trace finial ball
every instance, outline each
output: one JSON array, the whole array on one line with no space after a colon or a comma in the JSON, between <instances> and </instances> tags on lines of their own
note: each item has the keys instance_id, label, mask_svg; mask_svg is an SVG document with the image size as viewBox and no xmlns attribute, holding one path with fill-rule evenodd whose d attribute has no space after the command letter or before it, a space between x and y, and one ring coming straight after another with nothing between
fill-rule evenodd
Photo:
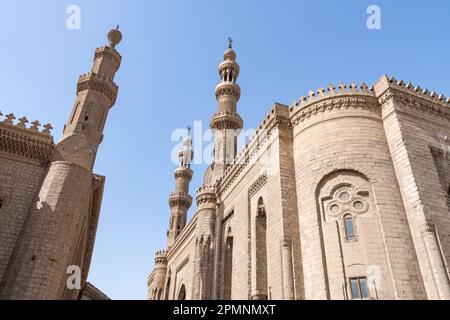
<instances>
[{"instance_id":1,"label":"finial ball","mask_svg":"<svg viewBox=\"0 0 450 320\"><path fill-rule=\"evenodd\" d=\"M120 43L122 39L122 35L120 31L119 30L119 24L116 29L113 29L109 31L108 36L109 45L113 48L115 48L117 44L119 44Z\"/></svg>"}]
</instances>

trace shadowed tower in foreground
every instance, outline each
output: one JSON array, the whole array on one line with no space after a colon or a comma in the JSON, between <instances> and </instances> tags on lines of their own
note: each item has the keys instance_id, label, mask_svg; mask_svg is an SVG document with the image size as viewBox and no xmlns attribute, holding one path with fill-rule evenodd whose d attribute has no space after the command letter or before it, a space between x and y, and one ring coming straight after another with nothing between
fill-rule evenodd
<instances>
[{"instance_id":1,"label":"shadowed tower in foreground","mask_svg":"<svg viewBox=\"0 0 450 320\"><path fill-rule=\"evenodd\" d=\"M115 48L122 38L120 31L116 28L108 33L109 45L96 49L92 71L83 75L78 79L76 100L69 118L65 126L62 139L54 146L52 138L44 137L33 128L0 122L0 129L19 131L20 141L13 142L30 148L30 152L0 149L0 157L6 156L8 164L1 160L0 165L0 179L5 177L5 166L11 165L19 171L21 167L32 173L30 187L33 191L18 189L2 182L0 192L4 198L5 207L0 210L2 222L0 226L2 235L8 231L15 244L1 251L1 269L0 299L76 299L80 297L80 290L69 290L66 285L68 267L74 265L80 267L83 287L86 282L95 236L105 178L92 172L99 146L103 139L103 132L109 111L115 103L118 91L114 78L121 62L121 57ZM46 148L46 156L36 159L33 152L37 148ZM8 212L12 212L19 207L16 220L5 221ZM29 203L29 210L25 210L16 202L20 200ZM12 179L19 179L11 173Z\"/></svg>"}]
</instances>

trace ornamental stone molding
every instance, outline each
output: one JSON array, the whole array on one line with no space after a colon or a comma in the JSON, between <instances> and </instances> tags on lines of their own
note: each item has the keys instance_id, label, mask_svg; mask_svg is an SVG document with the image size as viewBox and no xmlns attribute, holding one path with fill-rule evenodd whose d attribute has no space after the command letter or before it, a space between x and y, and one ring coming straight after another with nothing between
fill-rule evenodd
<instances>
[{"instance_id":1,"label":"ornamental stone molding","mask_svg":"<svg viewBox=\"0 0 450 320\"><path fill-rule=\"evenodd\" d=\"M398 80L393 77L383 76L375 85L375 91L378 97L379 102L382 106L391 101L396 101L415 110L432 114L449 119L450 119L450 98L436 92L421 88L420 86L407 83L402 80Z\"/></svg>"},{"instance_id":2,"label":"ornamental stone molding","mask_svg":"<svg viewBox=\"0 0 450 320\"><path fill-rule=\"evenodd\" d=\"M237 100L241 99L240 98L241 92L239 85L235 83L231 82L222 82L217 85L215 92L216 96L216 99L218 99L222 96L232 96Z\"/></svg>"},{"instance_id":3,"label":"ornamental stone molding","mask_svg":"<svg viewBox=\"0 0 450 320\"><path fill-rule=\"evenodd\" d=\"M335 219L339 218L346 214L359 215L365 214L369 209L369 204L366 198L360 195L351 187L344 186L337 189L333 194L332 200L328 201L325 208L326 213L330 218Z\"/></svg>"},{"instance_id":4,"label":"ornamental stone molding","mask_svg":"<svg viewBox=\"0 0 450 320\"><path fill-rule=\"evenodd\" d=\"M170 194L169 199L169 206L172 208L176 206L181 207L188 208L191 206L193 198L188 194L183 192L174 192Z\"/></svg>"},{"instance_id":5,"label":"ornamental stone molding","mask_svg":"<svg viewBox=\"0 0 450 320\"><path fill-rule=\"evenodd\" d=\"M201 186L197 191L197 195L196 199L197 205L204 204L215 204L217 199L216 197L215 188L212 186Z\"/></svg>"},{"instance_id":6,"label":"ornamental stone molding","mask_svg":"<svg viewBox=\"0 0 450 320\"><path fill-rule=\"evenodd\" d=\"M179 179L182 178L190 181L193 175L193 171L190 169L185 167L181 167L177 169L176 169L174 173L174 175L175 179Z\"/></svg>"},{"instance_id":7,"label":"ornamental stone molding","mask_svg":"<svg viewBox=\"0 0 450 320\"><path fill-rule=\"evenodd\" d=\"M114 82L103 75L91 72L90 73L86 73L80 76L78 81L77 88L77 94L83 91L91 89L100 92L106 96L110 102L111 106L115 104L117 96L118 90L118 86Z\"/></svg>"},{"instance_id":8,"label":"ornamental stone molding","mask_svg":"<svg viewBox=\"0 0 450 320\"><path fill-rule=\"evenodd\" d=\"M248 191L249 194L249 198L252 198L267 182L267 175L268 174L264 173L256 179L256 180L250 187Z\"/></svg>"},{"instance_id":9,"label":"ornamental stone molding","mask_svg":"<svg viewBox=\"0 0 450 320\"><path fill-rule=\"evenodd\" d=\"M239 114L226 112L220 113L216 112L218 113L214 113L212 118L210 122L210 128L219 130L224 129L230 129L234 130L241 129L243 126L243 121Z\"/></svg>"},{"instance_id":10,"label":"ornamental stone molding","mask_svg":"<svg viewBox=\"0 0 450 320\"><path fill-rule=\"evenodd\" d=\"M44 163L49 163L53 154L54 144L53 138L51 135L51 130L52 128L50 124L43 126L43 130L39 131L40 124L39 121L33 121L31 127L27 127L28 120L23 116L16 124L13 120L17 118L12 114L8 114L1 122L1 116L3 115L0 111L0 151L2 151L32 159L38 160Z\"/></svg>"},{"instance_id":11,"label":"ornamental stone molding","mask_svg":"<svg viewBox=\"0 0 450 320\"><path fill-rule=\"evenodd\" d=\"M376 98L372 87L370 88L364 83L359 86L353 83L348 86L342 83L337 88L333 85L329 85L327 90L320 88L315 92L311 90L307 96L301 97L299 101L293 104L290 108L290 117L292 126L295 126L307 119L328 111L337 110L367 110L373 112L380 112L380 107Z\"/></svg>"}]
</instances>

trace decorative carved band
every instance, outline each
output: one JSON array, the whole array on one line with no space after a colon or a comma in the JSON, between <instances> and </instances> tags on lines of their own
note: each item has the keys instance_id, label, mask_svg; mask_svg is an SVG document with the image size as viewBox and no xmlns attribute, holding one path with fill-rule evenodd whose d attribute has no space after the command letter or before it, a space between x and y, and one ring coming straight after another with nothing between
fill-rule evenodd
<instances>
[{"instance_id":1,"label":"decorative carved band","mask_svg":"<svg viewBox=\"0 0 450 320\"><path fill-rule=\"evenodd\" d=\"M418 111L425 112L447 119L450 119L450 109L448 105L444 105L446 103L428 99L425 97L414 95L409 92L405 92L391 88L382 94L379 100L379 104L383 105L392 100Z\"/></svg>"},{"instance_id":2,"label":"decorative carved band","mask_svg":"<svg viewBox=\"0 0 450 320\"><path fill-rule=\"evenodd\" d=\"M266 184L267 180L267 174L265 173L258 177L258 178L250 187L248 193L249 191L249 197L251 198Z\"/></svg>"},{"instance_id":3,"label":"decorative carved band","mask_svg":"<svg viewBox=\"0 0 450 320\"><path fill-rule=\"evenodd\" d=\"M222 82L217 86L215 91L216 95L216 99L220 99L218 98L225 95L233 96L237 100L241 99L240 98L241 91L240 88L236 83L232 83Z\"/></svg>"},{"instance_id":4,"label":"decorative carved band","mask_svg":"<svg viewBox=\"0 0 450 320\"><path fill-rule=\"evenodd\" d=\"M225 113L215 113L212 118L210 122L210 128L219 130L224 129L229 129L234 130L241 129L243 126L243 122L241 118L237 113L233 114Z\"/></svg>"},{"instance_id":5,"label":"decorative carved band","mask_svg":"<svg viewBox=\"0 0 450 320\"><path fill-rule=\"evenodd\" d=\"M13 130L7 126L0 124L0 150L10 153L33 159L36 159L44 163L49 163L53 154L54 144L53 139L50 137L42 138L41 134L35 135L29 134L29 132L20 132L20 130ZM24 129L28 131L30 129Z\"/></svg>"},{"instance_id":6,"label":"decorative carved band","mask_svg":"<svg viewBox=\"0 0 450 320\"><path fill-rule=\"evenodd\" d=\"M182 178L190 181L193 175L193 173L191 169L185 167L181 167L177 169L176 169L174 173L175 180L176 179L180 179Z\"/></svg>"},{"instance_id":7,"label":"decorative carved band","mask_svg":"<svg viewBox=\"0 0 450 320\"><path fill-rule=\"evenodd\" d=\"M201 186L197 191L197 195L196 199L197 205L207 203L211 204L215 204L216 202L216 194L213 186Z\"/></svg>"},{"instance_id":8,"label":"decorative carved band","mask_svg":"<svg viewBox=\"0 0 450 320\"><path fill-rule=\"evenodd\" d=\"M170 194L169 199L169 205L171 208L177 206L179 207L190 208L192 201L193 200L191 196L185 193L181 192L175 192Z\"/></svg>"},{"instance_id":9,"label":"decorative carved band","mask_svg":"<svg viewBox=\"0 0 450 320\"><path fill-rule=\"evenodd\" d=\"M311 104L297 110L294 113L291 117L292 126L295 126L307 119L314 116L322 114L323 112L335 110L355 109L366 110L374 112L381 110L376 98L370 95L359 95L347 96L341 96L329 98L323 100L317 101L312 102Z\"/></svg>"},{"instance_id":10,"label":"decorative carved band","mask_svg":"<svg viewBox=\"0 0 450 320\"><path fill-rule=\"evenodd\" d=\"M110 100L111 106L114 105L117 97L118 90L118 86L111 80L100 74L92 73L88 73L80 76L77 86L77 94L81 92L89 89L98 91L102 93Z\"/></svg>"},{"instance_id":11,"label":"decorative carved band","mask_svg":"<svg viewBox=\"0 0 450 320\"><path fill-rule=\"evenodd\" d=\"M167 264L167 250L160 250L155 253L155 264Z\"/></svg>"}]
</instances>

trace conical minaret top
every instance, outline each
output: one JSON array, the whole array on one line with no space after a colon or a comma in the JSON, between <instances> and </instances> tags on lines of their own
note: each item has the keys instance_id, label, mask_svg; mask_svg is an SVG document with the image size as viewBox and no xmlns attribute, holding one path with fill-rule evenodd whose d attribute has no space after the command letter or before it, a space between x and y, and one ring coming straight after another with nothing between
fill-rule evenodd
<instances>
[{"instance_id":1,"label":"conical minaret top","mask_svg":"<svg viewBox=\"0 0 450 320\"><path fill-rule=\"evenodd\" d=\"M229 38L228 47L224 53L223 60L219 66L220 83L216 87L215 93L218 104L218 110L213 116L210 123L210 127L213 132L215 137L214 160L213 169L214 167L213 182L223 175L228 165L231 164L236 155L237 149L237 138L243 126L243 122L237 111L237 103L240 98L241 91L237 81L240 71L239 65L236 61L236 54L232 47L232 38Z\"/></svg>"}]
</instances>

